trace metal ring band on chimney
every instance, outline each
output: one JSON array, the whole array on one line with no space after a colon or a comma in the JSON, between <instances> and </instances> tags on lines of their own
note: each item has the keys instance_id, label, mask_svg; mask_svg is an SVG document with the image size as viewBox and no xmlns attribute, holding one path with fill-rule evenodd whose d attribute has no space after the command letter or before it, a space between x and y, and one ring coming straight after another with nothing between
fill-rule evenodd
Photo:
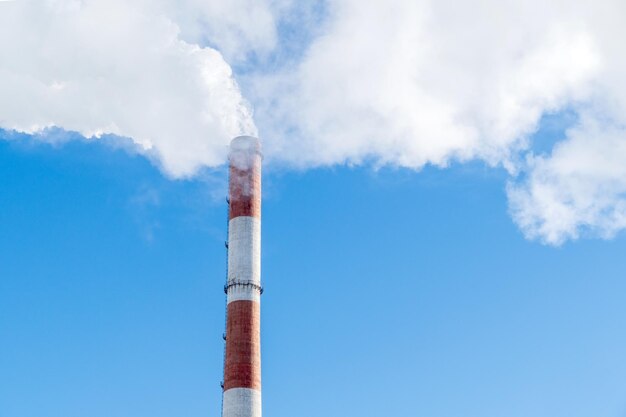
<instances>
[{"instance_id":1,"label":"metal ring band on chimney","mask_svg":"<svg viewBox=\"0 0 626 417\"><path fill-rule=\"evenodd\" d=\"M250 287L257 290L259 294L263 294L264 291L263 286L253 281L233 281L235 282L231 282L224 286L224 291L227 295L228 294L228 290L232 287Z\"/></svg>"}]
</instances>

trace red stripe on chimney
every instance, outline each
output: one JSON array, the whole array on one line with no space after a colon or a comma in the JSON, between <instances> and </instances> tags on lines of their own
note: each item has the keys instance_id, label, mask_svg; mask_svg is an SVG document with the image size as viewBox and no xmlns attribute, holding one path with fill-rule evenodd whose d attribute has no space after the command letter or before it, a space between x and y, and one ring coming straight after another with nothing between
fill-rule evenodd
<instances>
[{"instance_id":1,"label":"red stripe on chimney","mask_svg":"<svg viewBox=\"0 0 626 417\"><path fill-rule=\"evenodd\" d=\"M230 197L229 219L241 216L248 216L260 218L261 212L261 177L260 173L261 167L261 157L258 155L253 155L250 167L244 168L239 168L231 164L230 169L229 193Z\"/></svg>"},{"instance_id":2,"label":"red stripe on chimney","mask_svg":"<svg viewBox=\"0 0 626 417\"><path fill-rule=\"evenodd\" d=\"M260 304L254 301L242 300L228 303L227 312L226 355L224 381L224 391L233 388L242 388L261 389L260 327Z\"/></svg>"}]
</instances>

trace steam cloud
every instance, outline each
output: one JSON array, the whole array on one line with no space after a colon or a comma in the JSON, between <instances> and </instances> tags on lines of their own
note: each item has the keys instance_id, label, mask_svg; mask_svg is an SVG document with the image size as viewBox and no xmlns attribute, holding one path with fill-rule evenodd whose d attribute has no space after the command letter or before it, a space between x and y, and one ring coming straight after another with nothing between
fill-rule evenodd
<instances>
[{"instance_id":1,"label":"steam cloud","mask_svg":"<svg viewBox=\"0 0 626 417\"><path fill-rule=\"evenodd\" d=\"M247 100L254 106L256 123L263 138L266 160L302 167L347 163L403 166L416 170L428 164L444 167L453 161L482 160L493 166L504 166L512 175L507 188L511 214L526 236L555 245L585 235L610 238L626 227L626 69L626 57L620 42L625 37L626 3L612 0L518 1L389 0L385 1L330 0L323 2L261 0L164 0L124 2L120 0L20 0L0 3L0 127L32 132L54 124L89 136L105 132L128 136L159 161L165 173L175 177L191 175L201 167L223 164L229 139L240 134L256 134ZM535 154L532 140L543 115L573 112L578 118L548 154ZM239 70L238 79L247 95L245 100L223 56Z\"/></svg>"},{"instance_id":2,"label":"steam cloud","mask_svg":"<svg viewBox=\"0 0 626 417\"><path fill-rule=\"evenodd\" d=\"M39 1L17 0L0 5L0 126L26 132L35 132L52 125L79 132L87 137L110 133L131 137L137 145L161 164L164 171L174 177L191 175L201 166L213 166L222 163L226 155L229 138L240 134L256 132L247 103L242 97L229 66L217 50L184 41L178 25L167 17L168 4L143 4L141 0L130 2L119 0L59 0Z\"/></svg>"}]
</instances>

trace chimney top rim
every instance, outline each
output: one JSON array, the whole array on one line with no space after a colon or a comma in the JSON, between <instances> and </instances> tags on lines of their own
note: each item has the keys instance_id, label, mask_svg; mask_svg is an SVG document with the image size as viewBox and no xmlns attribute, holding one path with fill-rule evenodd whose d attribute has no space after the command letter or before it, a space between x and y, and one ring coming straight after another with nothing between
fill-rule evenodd
<instances>
[{"instance_id":1,"label":"chimney top rim","mask_svg":"<svg viewBox=\"0 0 626 417\"><path fill-rule=\"evenodd\" d=\"M230 144L230 148L231 152L234 151L260 151L261 144L259 139L255 137L251 136L240 136L233 138Z\"/></svg>"}]
</instances>

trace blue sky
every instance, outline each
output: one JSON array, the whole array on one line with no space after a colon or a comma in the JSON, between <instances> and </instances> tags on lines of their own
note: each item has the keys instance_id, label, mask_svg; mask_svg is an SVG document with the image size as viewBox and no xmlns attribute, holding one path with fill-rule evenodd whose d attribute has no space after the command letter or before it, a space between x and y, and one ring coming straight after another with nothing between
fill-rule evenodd
<instances>
[{"instance_id":1,"label":"blue sky","mask_svg":"<svg viewBox=\"0 0 626 417\"><path fill-rule=\"evenodd\" d=\"M259 135L264 146L262 358L265 415L275 417L343 416L512 417L626 417L626 348L624 258L626 247L626 57L624 50L626 3L620 0L519 1L397 0L378 1L212 0L59 0L42 2L19 0L0 3L0 417L200 417L220 413L225 307L226 163L229 140L241 134Z\"/></svg>"},{"instance_id":2,"label":"blue sky","mask_svg":"<svg viewBox=\"0 0 626 417\"><path fill-rule=\"evenodd\" d=\"M300 172L265 169L263 224L263 362L264 414L277 417L406 415L500 417L622 417L626 414L625 315L623 271L626 240L583 240L556 248L526 240L507 214L506 174L475 163L442 170L429 167L418 173L406 170L337 167ZM208 172L194 180L168 180L143 157L102 142L75 141L53 146L26 138L0 142L0 370L0 417L198 416L219 415L224 318L225 234L226 207L218 185L225 180L223 169Z\"/></svg>"}]
</instances>

